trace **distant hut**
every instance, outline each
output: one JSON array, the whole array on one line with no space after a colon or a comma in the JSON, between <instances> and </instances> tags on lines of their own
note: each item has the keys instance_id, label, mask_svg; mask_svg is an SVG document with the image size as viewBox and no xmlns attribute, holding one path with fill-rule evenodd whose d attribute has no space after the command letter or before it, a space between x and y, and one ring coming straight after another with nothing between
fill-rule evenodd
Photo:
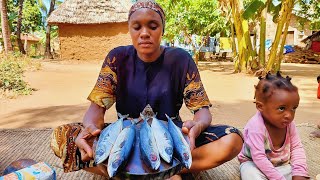
<instances>
[{"instance_id":1,"label":"distant hut","mask_svg":"<svg viewBox=\"0 0 320 180\"><path fill-rule=\"evenodd\" d=\"M40 42L40 38L33 34L21 33L20 38L22 42L24 49L29 55L38 55L38 54L42 47ZM13 47L17 48L18 51L18 43L17 41L13 41ZM1 42L0 45L0 53L2 53L3 49ZM0 32L0 41L4 41L2 39L2 35Z\"/></svg>"},{"instance_id":2,"label":"distant hut","mask_svg":"<svg viewBox=\"0 0 320 180\"><path fill-rule=\"evenodd\" d=\"M48 19L48 23L59 27L59 34L61 58L65 59L88 60L102 60L110 50L117 46L131 44L131 40L128 31L128 25L127 21L128 17L128 12L132 4L130 0L67 0L59 6L55 11L53 11Z\"/></svg>"},{"instance_id":3,"label":"distant hut","mask_svg":"<svg viewBox=\"0 0 320 180\"><path fill-rule=\"evenodd\" d=\"M316 32L304 39L301 41L304 42L306 45L306 49L310 49L314 51L315 52L320 52L320 31L318 31Z\"/></svg>"},{"instance_id":4,"label":"distant hut","mask_svg":"<svg viewBox=\"0 0 320 180\"><path fill-rule=\"evenodd\" d=\"M20 38L23 44L25 51L29 54L37 55L39 51L41 45L40 40L40 38L35 35L31 34L21 34ZM32 49L35 52L31 52Z\"/></svg>"}]
</instances>

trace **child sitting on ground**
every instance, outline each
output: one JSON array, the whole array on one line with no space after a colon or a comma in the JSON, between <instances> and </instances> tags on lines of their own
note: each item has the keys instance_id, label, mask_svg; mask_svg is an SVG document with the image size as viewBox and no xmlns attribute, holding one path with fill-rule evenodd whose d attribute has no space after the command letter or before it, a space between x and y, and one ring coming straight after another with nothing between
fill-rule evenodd
<instances>
[{"instance_id":1,"label":"child sitting on ground","mask_svg":"<svg viewBox=\"0 0 320 180\"><path fill-rule=\"evenodd\" d=\"M268 73L264 78L259 77L260 81L255 87L255 95L257 112L249 121L245 127L244 132L244 142L242 150L238 156L240 163L241 180L253 180L268 179L272 180L299 179L309 179L305 153L293 120L300 100L297 87L292 84L290 77L283 78L279 72L275 75Z\"/></svg>"},{"instance_id":2,"label":"child sitting on ground","mask_svg":"<svg viewBox=\"0 0 320 180\"><path fill-rule=\"evenodd\" d=\"M320 138L320 121L319 119L317 126L318 129L317 130L310 133L310 136L313 137ZM318 86L317 94L317 98L320 99L320 74L317 78Z\"/></svg>"},{"instance_id":3,"label":"child sitting on ground","mask_svg":"<svg viewBox=\"0 0 320 180\"><path fill-rule=\"evenodd\" d=\"M317 94L317 98L320 99L320 74L317 78L318 86Z\"/></svg>"}]
</instances>

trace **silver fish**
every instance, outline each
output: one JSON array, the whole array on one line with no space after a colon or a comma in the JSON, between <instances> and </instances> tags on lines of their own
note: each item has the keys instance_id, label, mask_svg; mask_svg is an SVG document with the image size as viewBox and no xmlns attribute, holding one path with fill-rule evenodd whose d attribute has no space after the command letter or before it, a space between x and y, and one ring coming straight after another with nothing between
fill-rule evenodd
<instances>
[{"instance_id":1,"label":"silver fish","mask_svg":"<svg viewBox=\"0 0 320 180\"><path fill-rule=\"evenodd\" d=\"M107 169L108 173L110 177L114 177L118 171L120 169L125 166L125 165L132 150L135 142L135 128L133 124L123 129L117 138L115 143L113 147L112 148L108 162Z\"/></svg>"},{"instance_id":2,"label":"silver fish","mask_svg":"<svg viewBox=\"0 0 320 180\"><path fill-rule=\"evenodd\" d=\"M159 169L160 165L160 158L158 149L156 144L155 139L152 133L151 128L148 123L146 118L144 121L141 126L140 131L140 150L143 161L151 168L154 170L155 170Z\"/></svg>"},{"instance_id":3,"label":"silver fish","mask_svg":"<svg viewBox=\"0 0 320 180\"><path fill-rule=\"evenodd\" d=\"M167 127L159 120L158 120L155 115L152 119L151 127L153 135L155 138L155 140L159 153L163 160L167 162L167 163L171 163L172 159L173 151L173 141L171 136L169 132Z\"/></svg>"},{"instance_id":4,"label":"silver fish","mask_svg":"<svg viewBox=\"0 0 320 180\"><path fill-rule=\"evenodd\" d=\"M122 116L119 112L118 115L120 118L115 122L111 124L101 131L101 133L98 140L95 152L95 161L98 165L99 164L101 163L107 159L116 140L123 128L123 119L127 118L129 116L127 115Z\"/></svg>"},{"instance_id":5,"label":"silver fish","mask_svg":"<svg viewBox=\"0 0 320 180\"><path fill-rule=\"evenodd\" d=\"M190 148L182 133L180 128L175 125L172 120L167 114L166 116L168 120L168 128L173 140L174 145L174 149L178 157L178 158L184 166L185 167L188 169L190 169L192 162L192 157Z\"/></svg>"}]
</instances>

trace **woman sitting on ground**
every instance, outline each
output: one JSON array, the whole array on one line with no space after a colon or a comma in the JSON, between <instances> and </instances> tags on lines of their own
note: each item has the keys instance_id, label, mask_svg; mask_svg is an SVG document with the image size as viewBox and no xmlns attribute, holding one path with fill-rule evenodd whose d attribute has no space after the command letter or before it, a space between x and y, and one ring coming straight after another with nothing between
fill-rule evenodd
<instances>
[{"instance_id":1,"label":"woman sitting on ground","mask_svg":"<svg viewBox=\"0 0 320 180\"><path fill-rule=\"evenodd\" d=\"M183 170L181 173L202 171L216 167L232 159L240 152L243 142L239 132L236 128L224 125L211 126L212 117L209 108L211 104L205 91L196 65L190 55L183 49L160 46L165 27L165 15L161 7L153 1L136 2L130 9L128 20L130 33L133 45L118 47L109 52L103 64L96 84L88 98L91 104L85 115L82 124L71 124L60 126L54 130L51 146L57 156L63 160L64 171L69 172L82 169L99 174L107 175L93 164L93 151L90 143L101 131L105 127L104 118L105 113L115 102L117 113L128 114L132 118L137 118L147 104L150 104L159 119L166 120L165 113L175 119L175 123L189 136L193 162L190 170ZM193 120L182 121L179 114L184 99L185 104L194 114Z\"/></svg>"}]
</instances>

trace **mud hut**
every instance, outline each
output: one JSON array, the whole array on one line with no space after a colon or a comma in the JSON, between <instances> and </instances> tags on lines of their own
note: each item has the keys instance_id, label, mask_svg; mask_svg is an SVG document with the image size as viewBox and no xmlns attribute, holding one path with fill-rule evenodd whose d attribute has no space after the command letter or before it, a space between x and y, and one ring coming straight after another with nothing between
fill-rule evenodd
<instances>
[{"instance_id":1,"label":"mud hut","mask_svg":"<svg viewBox=\"0 0 320 180\"><path fill-rule=\"evenodd\" d=\"M314 51L315 52L320 52L320 31L318 31L314 33L301 41L304 42L306 45L305 49L310 49Z\"/></svg>"},{"instance_id":2,"label":"mud hut","mask_svg":"<svg viewBox=\"0 0 320 180\"><path fill-rule=\"evenodd\" d=\"M118 46L131 44L131 40L129 35L127 22L128 12L132 4L130 0L67 0L59 6L55 11L53 11L48 19L48 23L52 25L57 25L59 30L59 34L61 58L65 59L88 60L102 60L110 50Z\"/></svg>"}]
</instances>

